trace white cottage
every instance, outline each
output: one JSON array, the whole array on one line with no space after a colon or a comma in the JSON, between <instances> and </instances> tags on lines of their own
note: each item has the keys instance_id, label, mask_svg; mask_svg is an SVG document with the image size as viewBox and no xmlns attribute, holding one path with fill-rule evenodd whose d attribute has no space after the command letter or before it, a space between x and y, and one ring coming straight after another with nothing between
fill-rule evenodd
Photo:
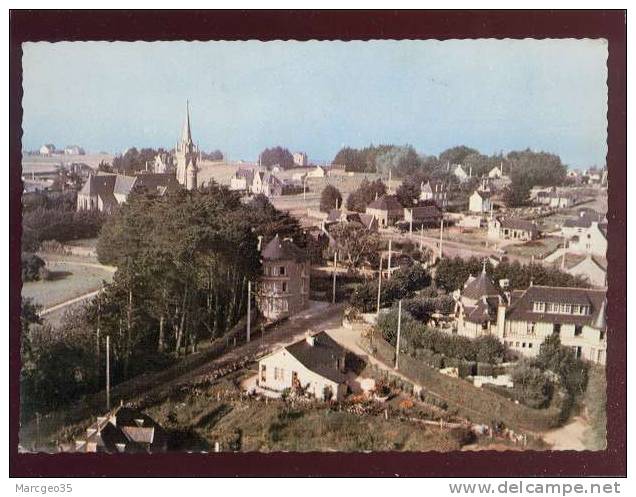
<instances>
[{"instance_id":1,"label":"white cottage","mask_svg":"<svg viewBox=\"0 0 636 497\"><path fill-rule=\"evenodd\" d=\"M311 394L321 400L341 400L345 397L347 390L345 371L345 359L346 351L324 331L305 338L293 344L273 352L259 360L257 385L261 388L278 392L282 392L286 390Z\"/></svg>"},{"instance_id":2,"label":"white cottage","mask_svg":"<svg viewBox=\"0 0 636 497\"><path fill-rule=\"evenodd\" d=\"M469 211L474 212L482 213L486 213L490 211L492 206L491 199L491 192L482 190L476 190L469 198Z\"/></svg>"}]
</instances>

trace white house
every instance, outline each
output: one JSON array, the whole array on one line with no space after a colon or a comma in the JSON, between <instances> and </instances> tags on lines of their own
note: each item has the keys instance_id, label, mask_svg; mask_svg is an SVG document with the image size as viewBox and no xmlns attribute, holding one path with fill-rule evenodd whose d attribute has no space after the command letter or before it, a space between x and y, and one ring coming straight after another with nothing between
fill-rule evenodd
<instances>
[{"instance_id":1,"label":"white house","mask_svg":"<svg viewBox=\"0 0 636 497\"><path fill-rule=\"evenodd\" d=\"M346 396L347 390L345 371L345 360L346 350L339 345L324 331L305 338L289 346L279 349L259 360L257 385L261 388L281 392L288 390L292 392L310 394L321 400L341 400Z\"/></svg>"},{"instance_id":2,"label":"white house","mask_svg":"<svg viewBox=\"0 0 636 497\"><path fill-rule=\"evenodd\" d=\"M310 171L306 173L306 176L310 178L323 178L327 176L327 174L324 168L320 166L317 166Z\"/></svg>"},{"instance_id":3,"label":"white house","mask_svg":"<svg viewBox=\"0 0 636 497\"><path fill-rule=\"evenodd\" d=\"M503 240L514 240L529 241L538 238L539 232L537 225L532 221L514 218L493 218L488 225L488 236L490 239Z\"/></svg>"},{"instance_id":4,"label":"white house","mask_svg":"<svg viewBox=\"0 0 636 497\"><path fill-rule=\"evenodd\" d=\"M366 214L372 215L377 219L379 226L384 227L391 225L404 218L404 209L395 195L386 194L371 202L366 208Z\"/></svg>"},{"instance_id":5,"label":"white house","mask_svg":"<svg viewBox=\"0 0 636 497\"><path fill-rule=\"evenodd\" d=\"M588 254L584 259L567 269L568 273L574 276L580 276L586 278L593 285L597 287L607 287L607 272L605 267L600 262L590 255Z\"/></svg>"},{"instance_id":6,"label":"white house","mask_svg":"<svg viewBox=\"0 0 636 497\"><path fill-rule=\"evenodd\" d=\"M426 183L421 183L421 187L420 200L424 201L431 200L435 202L439 208L445 209L448 204L448 190L446 185L440 181L431 180Z\"/></svg>"},{"instance_id":7,"label":"white house","mask_svg":"<svg viewBox=\"0 0 636 497\"><path fill-rule=\"evenodd\" d=\"M478 278L470 277L461 291L455 292L456 306L455 310L457 333L472 338L488 335L495 336L508 347L522 356L533 357L539 354L541 345L549 335L559 334L562 345L572 348L578 358L605 365L607 347L605 314L606 306L605 289L595 289L539 286L533 285L524 290L514 290L509 294L505 294L500 287L487 276L484 269Z\"/></svg>"},{"instance_id":8,"label":"white house","mask_svg":"<svg viewBox=\"0 0 636 497\"><path fill-rule=\"evenodd\" d=\"M294 164L299 166L304 167L308 165L308 158L306 153L304 152L297 152L293 153L293 160Z\"/></svg>"},{"instance_id":9,"label":"white house","mask_svg":"<svg viewBox=\"0 0 636 497\"><path fill-rule=\"evenodd\" d=\"M45 144L40 147L39 151L40 155L44 155L47 156L52 154L56 151L56 147L52 144Z\"/></svg>"},{"instance_id":10,"label":"white house","mask_svg":"<svg viewBox=\"0 0 636 497\"><path fill-rule=\"evenodd\" d=\"M562 227L562 235L568 239L568 252L575 254L589 254L602 257L606 257L608 241L607 240L607 224L596 221L589 218L580 218L576 220L567 220Z\"/></svg>"},{"instance_id":11,"label":"white house","mask_svg":"<svg viewBox=\"0 0 636 497\"><path fill-rule=\"evenodd\" d=\"M524 356L532 357L538 355L541 345L546 337L554 334L559 335L562 345L572 348L577 357L593 362L605 364L607 347L605 314L606 310L606 295L604 289L594 289L538 286L534 285L525 290L512 291L510 308L506 311L503 332L500 338L508 347Z\"/></svg>"},{"instance_id":12,"label":"white house","mask_svg":"<svg viewBox=\"0 0 636 497\"><path fill-rule=\"evenodd\" d=\"M503 177L503 175L502 166L494 166L488 173L488 178L493 179L498 179Z\"/></svg>"},{"instance_id":13,"label":"white house","mask_svg":"<svg viewBox=\"0 0 636 497\"><path fill-rule=\"evenodd\" d=\"M469 176L464 169L461 164L455 164L453 168L453 174L462 182L466 181L469 177Z\"/></svg>"},{"instance_id":14,"label":"white house","mask_svg":"<svg viewBox=\"0 0 636 497\"><path fill-rule=\"evenodd\" d=\"M85 155L85 150L81 147L77 145L69 145L65 147L64 152L65 155Z\"/></svg>"},{"instance_id":15,"label":"white house","mask_svg":"<svg viewBox=\"0 0 636 497\"><path fill-rule=\"evenodd\" d=\"M476 190L469 198L469 211L473 212L484 213L489 212L492 206L491 201L491 192L487 191L480 190Z\"/></svg>"}]
</instances>

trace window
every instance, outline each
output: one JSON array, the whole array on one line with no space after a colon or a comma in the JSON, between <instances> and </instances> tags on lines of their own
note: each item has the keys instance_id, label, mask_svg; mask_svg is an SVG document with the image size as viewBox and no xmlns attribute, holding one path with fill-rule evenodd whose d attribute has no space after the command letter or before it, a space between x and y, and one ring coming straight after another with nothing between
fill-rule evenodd
<instances>
[{"instance_id":1,"label":"window","mask_svg":"<svg viewBox=\"0 0 636 497\"><path fill-rule=\"evenodd\" d=\"M266 382L266 365L262 364L264 365L261 365L261 380L262 382Z\"/></svg>"},{"instance_id":2,"label":"window","mask_svg":"<svg viewBox=\"0 0 636 497\"><path fill-rule=\"evenodd\" d=\"M545 303L543 302L534 302L534 306L533 311L536 312L543 312L545 309Z\"/></svg>"},{"instance_id":3,"label":"window","mask_svg":"<svg viewBox=\"0 0 636 497\"><path fill-rule=\"evenodd\" d=\"M518 349L520 345L520 342L516 342L516 345L515 345Z\"/></svg>"},{"instance_id":4,"label":"window","mask_svg":"<svg viewBox=\"0 0 636 497\"><path fill-rule=\"evenodd\" d=\"M527 324L527 334L530 335L534 335L535 333L535 329L536 323L532 322L528 323Z\"/></svg>"},{"instance_id":5,"label":"window","mask_svg":"<svg viewBox=\"0 0 636 497\"><path fill-rule=\"evenodd\" d=\"M605 331L600 331L599 334L599 340L602 341L605 339Z\"/></svg>"},{"instance_id":6,"label":"window","mask_svg":"<svg viewBox=\"0 0 636 497\"><path fill-rule=\"evenodd\" d=\"M279 269L279 275L284 276L285 274L285 266L280 266Z\"/></svg>"},{"instance_id":7,"label":"window","mask_svg":"<svg viewBox=\"0 0 636 497\"><path fill-rule=\"evenodd\" d=\"M526 348L526 342L523 342L522 344L522 348Z\"/></svg>"},{"instance_id":8,"label":"window","mask_svg":"<svg viewBox=\"0 0 636 497\"><path fill-rule=\"evenodd\" d=\"M574 332L574 336L580 336L582 335L583 327L582 325L576 325L575 328Z\"/></svg>"},{"instance_id":9,"label":"window","mask_svg":"<svg viewBox=\"0 0 636 497\"><path fill-rule=\"evenodd\" d=\"M553 334L558 335L560 335L561 328L561 324L559 323L554 323L553 326Z\"/></svg>"},{"instance_id":10,"label":"window","mask_svg":"<svg viewBox=\"0 0 636 497\"><path fill-rule=\"evenodd\" d=\"M285 293L287 292L287 282L283 282L282 285L282 292Z\"/></svg>"},{"instance_id":11,"label":"window","mask_svg":"<svg viewBox=\"0 0 636 497\"><path fill-rule=\"evenodd\" d=\"M528 348L533 348L533 343L531 342L528 343Z\"/></svg>"}]
</instances>

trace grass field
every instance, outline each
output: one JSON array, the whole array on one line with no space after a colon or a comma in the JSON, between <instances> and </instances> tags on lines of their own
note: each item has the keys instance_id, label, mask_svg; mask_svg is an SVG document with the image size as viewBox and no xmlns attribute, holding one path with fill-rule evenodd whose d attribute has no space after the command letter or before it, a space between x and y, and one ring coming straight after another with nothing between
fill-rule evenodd
<instances>
[{"instance_id":1,"label":"grass field","mask_svg":"<svg viewBox=\"0 0 636 497\"><path fill-rule=\"evenodd\" d=\"M59 256L55 259L49 259L45 257L47 267L51 273L51 280L45 281L24 282L22 290L22 296L31 298L37 303L46 308L53 306L96 290L100 288L104 280L108 282L112 281L113 271L94 263L85 262L80 258L69 257L65 259Z\"/></svg>"},{"instance_id":2,"label":"grass field","mask_svg":"<svg viewBox=\"0 0 636 497\"><path fill-rule=\"evenodd\" d=\"M560 243L562 243L562 239L557 237L547 237L531 241L521 244L512 244L505 247L507 254L530 258L533 256L537 259L542 259L557 249Z\"/></svg>"},{"instance_id":3,"label":"grass field","mask_svg":"<svg viewBox=\"0 0 636 497\"><path fill-rule=\"evenodd\" d=\"M53 171L57 165L75 163L84 163L95 169L101 161L112 162L113 156L109 154L87 154L85 155L56 155L50 156L28 155L23 155L22 162L22 173L25 174Z\"/></svg>"}]
</instances>

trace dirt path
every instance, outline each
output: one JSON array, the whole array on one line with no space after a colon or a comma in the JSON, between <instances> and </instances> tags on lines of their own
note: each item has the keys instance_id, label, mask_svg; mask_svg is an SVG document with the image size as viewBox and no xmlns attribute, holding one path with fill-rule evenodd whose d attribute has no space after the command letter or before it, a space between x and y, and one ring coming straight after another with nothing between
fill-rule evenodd
<instances>
[{"instance_id":1,"label":"dirt path","mask_svg":"<svg viewBox=\"0 0 636 497\"><path fill-rule=\"evenodd\" d=\"M575 416L572 420L562 427L546 432L543 437L544 441L550 445L553 450L571 450L580 451L587 450L584 441L584 433L589 427L587 420L580 416Z\"/></svg>"},{"instance_id":2,"label":"dirt path","mask_svg":"<svg viewBox=\"0 0 636 497\"><path fill-rule=\"evenodd\" d=\"M98 295L102 291L101 289L93 291L71 299L44 309L38 314L42 317L54 312L62 309L66 307L83 301Z\"/></svg>"},{"instance_id":3,"label":"dirt path","mask_svg":"<svg viewBox=\"0 0 636 497\"><path fill-rule=\"evenodd\" d=\"M111 389L111 405L117 405L121 400L130 401L142 395L158 396L169 391L174 387L191 381L198 377L211 373L224 364L233 362L247 357L258 358L276 349L290 344L303 337L307 330L319 331L327 327L332 327L342 320L342 304L334 305L312 301L310 308L269 330L262 337L258 331L253 330L251 343L243 344L225 353L217 347L210 347L201 352L186 356L173 366L163 371L141 375L119 384ZM38 439L41 445L52 442L62 428L100 414L105 410L105 392L101 391L65 409L48 414L40 419ZM30 448L34 445L38 431L35 420L20 426L20 445Z\"/></svg>"}]
</instances>

